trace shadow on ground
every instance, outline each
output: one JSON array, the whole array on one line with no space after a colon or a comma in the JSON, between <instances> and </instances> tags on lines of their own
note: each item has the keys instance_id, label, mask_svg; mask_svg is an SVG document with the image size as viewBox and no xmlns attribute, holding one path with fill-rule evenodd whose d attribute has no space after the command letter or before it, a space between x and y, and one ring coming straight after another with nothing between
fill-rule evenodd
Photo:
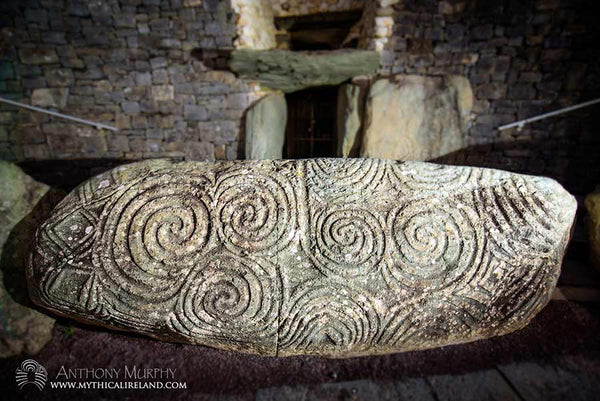
<instances>
[{"instance_id":1,"label":"shadow on ground","mask_svg":"<svg viewBox=\"0 0 600 401\"><path fill-rule=\"evenodd\" d=\"M48 370L50 380L54 379L61 368L121 368L128 367L176 369L175 380L187 382L187 390L173 390L168 393L168 399L208 399L214 396L230 395L236 400L253 399L257 390L285 386L293 387L360 380L382 382L449 374L454 375L486 370L517 362L532 362L536 364L560 366L562 358L567 357L581 361L580 372L600 380L600 307L588 307L565 301L553 301L524 329L508 335L467 344L451 346L425 351L335 360L316 357L295 357L279 358L254 356L197 346L167 343L141 337L85 326L64 320L58 322L51 342L34 358ZM27 390L38 400L78 400L83 397L89 400L113 398L116 390L95 390L83 391L46 389L41 393ZM0 387L19 398L25 395L15 387L14 373L24 357L0 360ZM131 392L118 390L120 396L128 395L134 399L143 394L146 400L166 394L143 391Z\"/></svg>"}]
</instances>

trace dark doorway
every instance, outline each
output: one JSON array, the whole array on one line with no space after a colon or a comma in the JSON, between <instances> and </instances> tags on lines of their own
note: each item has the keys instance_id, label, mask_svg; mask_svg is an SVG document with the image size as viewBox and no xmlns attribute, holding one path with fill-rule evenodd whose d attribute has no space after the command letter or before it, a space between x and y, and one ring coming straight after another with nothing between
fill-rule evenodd
<instances>
[{"instance_id":1,"label":"dark doorway","mask_svg":"<svg viewBox=\"0 0 600 401\"><path fill-rule=\"evenodd\" d=\"M294 159L320 157L336 157L336 126L337 98L338 86L328 86L323 87L311 88L286 95L288 111L288 120L286 128L286 136L284 148L284 158Z\"/></svg>"},{"instance_id":2,"label":"dark doorway","mask_svg":"<svg viewBox=\"0 0 600 401\"><path fill-rule=\"evenodd\" d=\"M277 38L277 47L281 49L297 50L333 50L343 48L357 48L357 40L352 40L349 36L352 28L359 23L362 14L362 10L354 10L356 11L321 13L307 15L288 17L281 17L275 18L275 24L279 31Z\"/></svg>"}]
</instances>

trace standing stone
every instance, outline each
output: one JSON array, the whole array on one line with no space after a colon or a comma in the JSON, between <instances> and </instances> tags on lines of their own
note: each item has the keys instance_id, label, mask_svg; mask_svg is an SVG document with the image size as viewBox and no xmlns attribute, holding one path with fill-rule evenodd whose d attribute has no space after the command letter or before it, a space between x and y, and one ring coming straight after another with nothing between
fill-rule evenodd
<instances>
[{"instance_id":1,"label":"standing stone","mask_svg":"<svg viewBox=\"0 0 600 401\"><path fill-rule=\"evenodd\" d=\"M597 268L600 269L600 186L596 191L588 195L585 200L585 204L588 214L586 220L586 227L590 244L590 253L592 261Z\"/></svg>"},{"instance_id":2,"label":"standing stone","mask_svg":"<svg viewBox=\"0 0 600 401\"><path fill-rule=\"evenodd\" d=\"M365 132L360 156L405 160L429 160L463 148L466 143L466 125L470 112L473 96L467 80L453 77L445 79L419 76L399 75L392 80L380 79L373 84L368 95L366 115Z\"/></svg>"},{"instance_id":3,"label":"standing stone","mask_svg":"<svg viewBox=\"0 0 600 401\"><path fill-rule=\"evenodd\" d=\"M49 187L33 180L14 165L0 160L0 318L2 322L0 326L0 358L10 357L22 353L35 354L50 340L54 319L44 315L31 308L26 288L25 275L25 261L28 255L27 246L32 243L39 213L32 212L40 200L47 195Z\"/></svg>"},{"instance_id":4,"label":"standing stone","mask_svg":"<svg viewBox=\"0 0 600 401\"><path fill-rule=\"evenodd\" d=\"M285 98L282 94L272 93L261 99L253 106L249 109L246 115L245 147L246 159L264 160L271 159L281 159L285 137L287 118L287 106Z\"/></svg>"},{"instance_id":5,"label":"standing stone","mask_svg":"<svg viewBox=\"0 0 600 401\"><path fill-rule=\"evenodd\" d=\"M344 84L339 87L338 91L337 114L337 136L338 142L337 155L343 157L348 157L354 153L358 153L357 151L360 146L360 132L362 117L362 112L361 89L358 85Z\"/></svg>"},{"instance_id":6,"label":"standing stone","mask_svg":"<svg viewBox=\"0 0 600 401\"><path fill-rule=\"evenodd\" d=\"M155 160L120 167L89 180L64 199L38 231L28 275L31 298L46 307L91 323L137 332L161 339L276 356L315 354L336 357L415 350L471 341L522 329L547 304L554 289L576 209L576 200L552 179L514 174L495 170L373 159L311 159L307 160L249 161L208 163Z\"/></svg>"}]
</instances>

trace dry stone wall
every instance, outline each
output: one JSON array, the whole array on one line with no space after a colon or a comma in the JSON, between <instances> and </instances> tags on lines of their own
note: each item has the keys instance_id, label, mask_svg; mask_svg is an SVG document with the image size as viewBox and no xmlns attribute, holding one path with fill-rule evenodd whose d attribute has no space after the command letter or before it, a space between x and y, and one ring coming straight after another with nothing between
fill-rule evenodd
<instances>
[{"instance_id":1,"label":"dry stone wall","mask_svg":"<svg viewBox=\"0 0 600 401\"><path fill-rule=\"evenodd\" d=\"M202 59L211 59L218 68L226 68L227 55L242 38L239 23L244 18L237 5L253 2L216 0L193 1L175 0L108 0L100 3L77 0L7 0L0 3L0 95L119 126L119 133L99 132L94 129L0 106L0 159L20 161L103 158L123 160L163 156L192 159L233 159L241 153L236 150L245 109L264 94L225 71L209 70L192 56L194 49L202 49ZM446 157L443 162L494 167L555 177L573 192L589 193L600 180L600 144L594 117L599 106L529 125L524 130L497 131L496 126L597 97L600 89L600 29L591 10L595 4L592 0L380 0L363 2L365 14L359 31L359 48L381 51L380 75L409 74L432 76L462 75L469 80L475 94L473 124L468 133L468 150ZM312 13L317 2L272 2L278 13L304 12L297 7L304 3ZM357 8L359 1L327 1L328 7Z\"/></svg>"},{"instance_id":2,"label":"dry stone wall","mask_svg":"<svg viewBox=\"0 0 600 401\"><path fill-rule=\"evenodd\" d=\"M224 67L227 60L221 54L232 50L235 33L235 15L229 1L210 0L198 1L172 0L111 0L96 2L73 0L0 1L0 96L116 126L120 132L114 133L37 114L4 107L0 108L0 158L8 160L80 159L95 158L137 159L160 156L201 160L237 158L237 140L243 112L254 99L255 90L237 79L229 72L208 69L193 56L200 48L204 57L213 58Z\"/></svg>"},{"instance_id":3,"label":"dry stone wall","mask_svg":"<svg viewBox=\"0 0 600 401\"><path fill-rule=\"evenodd\" d=\"M438 76L457 74L468 78L475 94L473 125L469 131L469 141L467 150L441 160L445 162L493 167L554 177L566 185L572 191L583 194L591 192L600 178L600 138L597 134L598 106L528 125L522 130L497 131L500 125L599 97L600 91L600 31L595 16L590 11L596 2L587 0L431 0L411 1L405 0L393 5L393 40L387 43L382 55L381 74L412 74Z\"/></svg>"}]
</instances>

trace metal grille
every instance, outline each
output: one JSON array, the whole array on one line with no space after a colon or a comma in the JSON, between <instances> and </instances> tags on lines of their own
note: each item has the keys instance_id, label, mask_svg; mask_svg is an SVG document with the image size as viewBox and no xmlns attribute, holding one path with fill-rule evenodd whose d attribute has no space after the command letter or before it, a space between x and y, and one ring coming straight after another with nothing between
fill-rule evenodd
<instances>
[{"instance_id":1,"label":"metal grille","mask_svg":"<svg viewBox=\"0 0 600 401\"><path fill-rule=\"evenodd\" d=\"M334 157L336 153L336 138L335 134L336 126L337 87L319 87L296 92L286 95L288 107L288 120L286 130L286 141L284 157L292 159L319 157Z\"/></svg>"}]
</instances>

